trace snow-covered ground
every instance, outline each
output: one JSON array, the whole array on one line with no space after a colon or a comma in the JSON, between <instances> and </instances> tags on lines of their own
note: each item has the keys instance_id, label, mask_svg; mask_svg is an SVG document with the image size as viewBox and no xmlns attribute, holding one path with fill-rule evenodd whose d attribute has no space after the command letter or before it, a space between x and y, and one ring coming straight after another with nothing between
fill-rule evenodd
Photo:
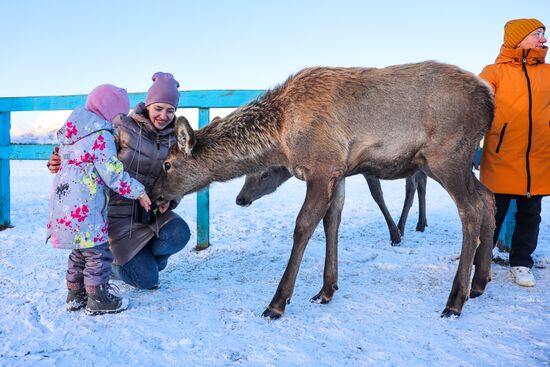
<instances>
[{"instance_id":1,"label":"snow-covered ground","mask_svg":"<svg viewBox=\"0 0 550 367\"><path fill-rule=\"evenodd\" d=\"M321 288L324 257L324 233L319 227L308 245L299 273L294 294L282 319L270 322L260 316L273 295L290 255L293 225L304 196L305 185L293 178L273 194L244 209L233 204L243 179L211 185L211 247L201 252L194 252L195 233L187 247L172 258L167 269L161 273L161 288L153 291L137 290L118 282L122 295L130 299L131 307L121 314L90 317L81 312L68 312L63 308L66 294L64 276L68 252L54 249L44 243L49 188L53 177L46 169L44 161L12 161L11 166L11 204L13 228L0 233L0 366L7 366L216 366L235 365L258 366L433 366L542 366L550 364L550 198L543 199L543 218L535 261L536 288L523 288L513 284L507 266L493 265L493 279L484 295L467 302L460 318L440 319L457 266L461 240L461 230L456 208L442 188L433 181L428 181L427 206L428 227L424 233L415 232L417 205L411 210L404 239L399 247L391 247L387 228L362 176L348 178L346 192L347 198L340 230L339 263L339 290L330 304L320 305L308 301ZM384 195L389 209L397 221L404 196L404 180L383 182ZM195 230L195 194L185 198L176 210Z\"/></svg>"}]
</instances>

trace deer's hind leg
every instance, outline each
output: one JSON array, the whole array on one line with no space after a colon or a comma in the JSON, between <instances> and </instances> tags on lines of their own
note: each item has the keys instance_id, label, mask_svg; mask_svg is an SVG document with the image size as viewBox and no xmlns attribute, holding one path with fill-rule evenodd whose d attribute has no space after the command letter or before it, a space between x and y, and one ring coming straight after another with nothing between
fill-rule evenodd
<instances>
[{"instance_id":1,"label":"deer's hind leg","mask_svg":"<svg viewBox=\"0 0 550 367\"><path fill-rule=\"evenodd\" d=\"M318 294L312 297L311 301L317 303L325 304L330 302L336 290L338 290L338 233L341 220L341 215L345 200L345 178L335 185L332 201L328 210L323 219L326 242L326 250L324 270L323 280L323 284L322 288Z\"/></svg>"},{"instance_id":2,"label":"deer's hind leg","mask_svg":"<svg viewBox=\"0 0 550 367\"><path fill-rule=\"evenodd\" d=\"M430 167L433 176L447 191L456 205L462 225L463 240L458 267L448 299L446 306L442 313L442 317L456 316L460 314L465 303L469 297L470 283L470 276L476 251L480 243L482 218L488 214L480 195L472 173L470 167L458 159L445 161Z\"/></svg>"},{"instance_id":3,"label":"deer's hind leg","mask_svg":"<svg viewBox=\"0 0 550 367\"><path fill-rule=\"evenodd\" d=\"M477 189L485 208L482 219L480 238L480 245L477 250L474 259L475 270L471 285L470 298L474 298L483 294L487 284L491 279L492 252L493 246L493 236L495 229L495 212L494 195L474 177L474 181Z\"/></svg>"}]
</instances>

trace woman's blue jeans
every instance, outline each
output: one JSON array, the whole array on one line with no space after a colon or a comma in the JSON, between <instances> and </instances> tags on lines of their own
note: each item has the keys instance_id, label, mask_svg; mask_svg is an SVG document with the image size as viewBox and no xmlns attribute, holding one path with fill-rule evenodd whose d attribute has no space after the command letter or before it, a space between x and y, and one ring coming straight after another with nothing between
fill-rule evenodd
<instances>
[{"instance_id":1,"label":"woman's blue jeans","mask_svg":"<svg viewBox=\"0 0 550 367\"><path fill-rule=\"evenodd\" d=\"M162 227L159 232L159 236L154 238L128 262L121 266L117 266L113 265L112 270L116 277L128 284L141 289L149 289L159 287L159 272L167 266L168 258L183 249L190 239L190 230L187 224L182 218L179 217L172 220Z\"/></svg>"}]
</instances>

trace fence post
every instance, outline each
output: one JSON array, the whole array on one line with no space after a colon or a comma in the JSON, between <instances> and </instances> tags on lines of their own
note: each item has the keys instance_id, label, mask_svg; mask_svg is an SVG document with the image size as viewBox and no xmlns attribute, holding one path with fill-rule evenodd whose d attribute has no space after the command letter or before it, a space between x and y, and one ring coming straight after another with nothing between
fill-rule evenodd
<instances>
[{"instance_id":1,"label":"fence post","mask_svg":"<svg viewBox=\"0 0 550 367\"><path fill-rule=\"evenodd\" d=\"M208 186L198 192L197 193L197 244L196 249L201 250L206 249L209 245L209 188ZM210 113L209 108L199 108L199 112L198 127L201 128L207 125L210 119L209 117Z\"/></svg>"},{"instance_id":2,"label":"fence post","mask_svg":"<svg viewBox=\"0 0 550 367\"><path fill-rule=\"evenodd\" d=\"M512 238L515 227L515 214L517 210L516 201L515 199L512 199L506 215L501 227L497 244L498 244L499 249L510 252L511 246Z\"/></svg>"},{"instance_id":3,"label":"fence post","mask_svg":"<svg viewBox=\"0 0 550 367\"><path fill-rule=\"evenodd\" d=\"M9 158L0 158L0 229L10 226L10 162ZM10 146L11 112L0 112L0 147Z\"/></svg>"}]
</instances>

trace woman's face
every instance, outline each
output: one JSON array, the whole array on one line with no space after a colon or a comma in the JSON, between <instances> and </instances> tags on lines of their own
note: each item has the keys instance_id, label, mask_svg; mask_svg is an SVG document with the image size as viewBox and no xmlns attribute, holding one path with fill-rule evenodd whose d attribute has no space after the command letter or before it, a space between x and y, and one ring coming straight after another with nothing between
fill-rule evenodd
<instances>
[{"instance_id":1,"label":"woman's face","mask_svg":"<svg viewBox=\"0 0 550 367\"><path fill-rule=\"evenodd\" d=\"M157 130L162 130L167 127L174 118L176 110L176 108L170 104L166 103L162 103L154 103L147 106L147 110L149 115L149 119Z\"/></svg>"},{"instance_id":2,"label":"woman's face","mask_svg":"<svg viewBox=\"0 0 550 367\"><path fill-rule=\"evenodd\" d=\"M518 44L517 48L523 49L538 48L543 48L547 40L544 35L545 31L544 28L539 28L532 32L526 37Z\"/></svg>"}]
</instances>

